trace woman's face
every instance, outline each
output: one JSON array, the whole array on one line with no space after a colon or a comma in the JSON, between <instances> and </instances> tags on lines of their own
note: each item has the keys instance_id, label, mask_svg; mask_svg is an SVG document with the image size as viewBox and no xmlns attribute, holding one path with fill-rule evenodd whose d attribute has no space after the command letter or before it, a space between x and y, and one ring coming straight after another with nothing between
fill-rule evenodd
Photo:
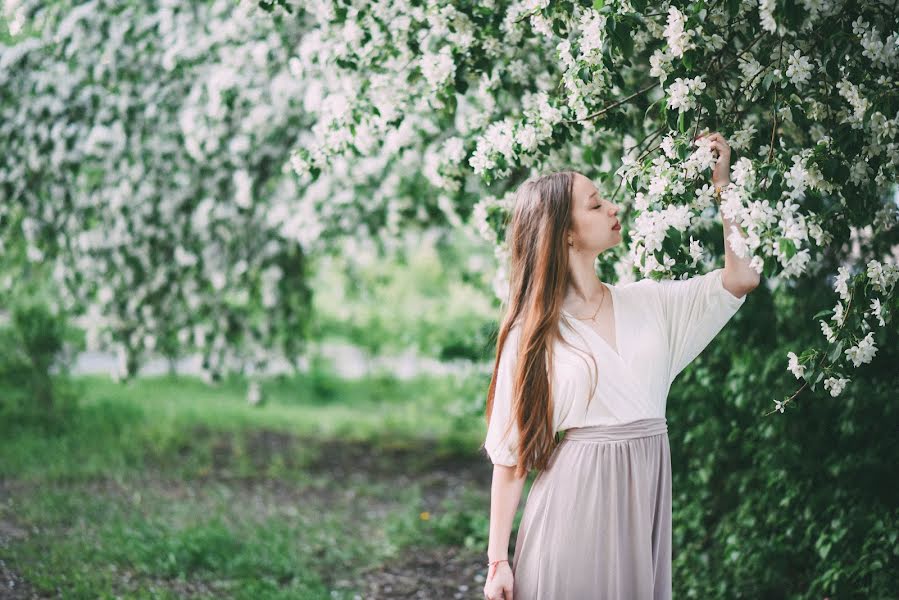
<instances>
[{"instance_id":1,"label":"woman's face","mask_svg":"<svg viewBox=\"0 0 899 600\"><path fill-rule=\"evenodd\" d=\"M608 200L601 197L597 189L591 181L582 175L576 174L573 186L572 209L572 225L571 230L574 247L581 251L591 252L597 254L618 244L622 238L620 227L617 217L618 206Z\"/></svg>"}]
</instances>

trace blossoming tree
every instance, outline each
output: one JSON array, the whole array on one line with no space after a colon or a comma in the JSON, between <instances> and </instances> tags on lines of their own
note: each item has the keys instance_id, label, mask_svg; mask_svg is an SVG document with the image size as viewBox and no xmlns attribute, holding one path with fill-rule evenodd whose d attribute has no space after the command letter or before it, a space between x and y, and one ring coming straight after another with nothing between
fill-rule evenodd
<instances>
[{"instance_id":1,"label":"blossoming tree","mask_svg":"<svg viewBox=\"0 0 899 600\"><path fill-rule=\"evenodd\" d=\"M731 181L721 196L720 214L733 224L725 240L775 287L799 277L830 277L817 266L822 252L841 252L834 308L815 315L808 325L822 328L821 343L785 357L786 367L804 383L795 393L773 402L780 412L805 386L822 384L835 397L851 379L851 369L872 360L896 309L897 251L895 186L899 153L896 137L899 130L899 37L889 7L877 2L687 2L652 4L638 0L581 2L540 0L442 3L390 0L374 3L321 1L301 3L298 13L316 19L314 34L304 40L299 58L305 77L321 82L316 123L293 152L292 164L303 186L329 179L332 186L352 177L352 165L380 157L378 177L367 181L374 191L364 203L390 206L403 181L425 176L434 190L412 199L419 211L450 223L469 222L495 244L500 266L494 287L501 298L506 286L503 228L515 187L532 172L561 167L578 168L623 203L628 244L611 265L619 279L684 277L700 264L709 267L724 248L707 173L716 161L706 142L690 143L701 128L722 132L733 150ZM851 231L867 238L858 253L839 249ZM323 213L330 221L341 208L330 206ZM262 4L294 8L285 0ZM411 154L422 168L409 170Z\"/></svg>"},{"instance_id":2,"label":"blossoming tree","mask_svg":"<svg viewBox=\"0 0 899 600\"><path fill-rule=\"evenodd\" d=\"M50 266L60 301L68 310L87 311L88 348L116 348L122 361L118 376L133 375L145 353L153 350L176 356L195 348L204 355L204 373L211 377L244 360L264 362L273 349L293 358L301 352L310 292L305 282L304 259L318 238L303 227L303 216L290 208L298 190L285 160L305 121L300 99L304 83L291 70L290 58L303 29L299 21L271 17L252 3L238 5L222 0L189 4L167 1L124 4L102 0L71 2L5 1L5 37L0 40L0 140L0 241L7 250L21 246L25 264ZM6 292L17 282L17 270L6 272L1 288Z\"/></svg>"},{"instance_id":3,"label":"blossoming tree","mask_svg":"<svg viewBox=\"0 0 899 600\"><path fill-rule=\"evenodd\" d=\"M823 333L820 344L785 356L788 369L807 384L839 395L855 367L872 360L896 308L896 136L899 125L897 32L882 29L892 13L878 2L691 2L650 5L644 2L358 2L272 0L255 5L209 1L189 7L169 1L122 6L99 0L78 4L6 0L3 8L8 30L0 47L3 156L0 160L0 238L7 248L24 239L27 261L53 263L61 301L107 322L88 334L99 344L115 344L123 355L122 374L133 373L145 350L201 348L212 371L224 370L226 353L256 359L278 345L291 357L299 351L308 290L303 282L303 257L331 235L368 234L388 245L409 224L474 226L495 246L500 265L494 285L498 296L506 289L504 227L514 187L533 171L571 166L584 172L623 204L627 243L609 265L619 279L681 277L721 255L722 235L706 174L715 159L706 143L689 143L700 129L720 131L733 149L731 179L719 211L734 226L725 240L775 286L798 277L829 277L817 259L827 252L841 253L834 308L814 316ZM866 237L856 253L841 247L850 235ZM780 411L796 394L774 401Z\"/></svg>"}]
</instances>

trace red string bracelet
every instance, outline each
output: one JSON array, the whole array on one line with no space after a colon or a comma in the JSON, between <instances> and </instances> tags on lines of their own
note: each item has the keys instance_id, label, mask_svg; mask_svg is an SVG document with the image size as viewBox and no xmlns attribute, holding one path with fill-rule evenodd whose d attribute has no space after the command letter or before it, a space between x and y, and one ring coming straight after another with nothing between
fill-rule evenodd
<instances>
[{"instance_id":1,"label":"red string bracelet","mask_svg":"<svg viewBox=\"0 0 899 600\"><path fill-rule=\"evenodd\" d=\"M491 576L489 572L490 568L497 564L501 562L508 562L508 559L499 559L497 560L488 562L488 578Z\"/></svg>"}]
</instances>

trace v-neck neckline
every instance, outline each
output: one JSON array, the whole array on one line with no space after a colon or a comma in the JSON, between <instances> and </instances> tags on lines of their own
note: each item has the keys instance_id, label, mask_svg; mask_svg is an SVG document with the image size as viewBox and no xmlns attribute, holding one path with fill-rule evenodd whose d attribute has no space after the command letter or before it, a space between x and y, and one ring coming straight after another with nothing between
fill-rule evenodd
<instances>
[{"instance_id":1,"label":"v-neck neckline","mask_svg":"<svg viewBox=\"0 0 899 600\"><path fill-rule=\"evenodd\" d=\"M561 311L582 325L610 351L619 359L623 360L621 353L620 355L621 348L619 340L618 303L613 285L602 283L609 291L609 297L612 304L612 319L614 326L614 340L615 346L614 348L591 326L568 311L562 308Z\"/></svg>"}]
</instances>

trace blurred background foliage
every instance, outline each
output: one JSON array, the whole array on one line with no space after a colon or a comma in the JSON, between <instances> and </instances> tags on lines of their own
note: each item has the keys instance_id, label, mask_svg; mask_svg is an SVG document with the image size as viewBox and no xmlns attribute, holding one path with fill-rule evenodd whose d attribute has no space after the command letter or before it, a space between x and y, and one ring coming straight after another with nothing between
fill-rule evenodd
<instances>
[{"instance_id":1,"label":"blurred background foliage","mask_svg":"<svg viewBox=\"0 0 899 600\"><path fill-rule=\"evenodd\" d=\"M12 597L309 598L387 597L388 575L396 595L402 576L435 597L479 597L488 531L490 464L480 447L485 431L483 415L500 308L493 290L493 248L466 228L436 231L411 228L417 210L402 213L404 236L385 248L348 235L307 256L278 252L276 263L300 269L284 281L283 298L293 299L281 327L263 338L285 349L307 351L305 368L293 374L232 374L208 380L173 374L115 382L109 376L72 372L87 335L64 306L49 262L29 259L24 238L9 236L0 256L0 571ZM806 387L785 412L764 416L773 399L800 386L786 368L788 352L820 342L815 315L833 306L833 290L826 280L851 250L837 242L810 266L810 278L761 284L712 344L675 380L667 405L674 475L674 596L681 598L895 598L895 573L899 572L899 488L891 481L897 462L897 351L894 320L873 362L862 365L840 397ZM172 163L183 164L199 189L211 181L232 195L234 166L248 169L266 191L282 179L269 154L247 151L246 161L233 166L229 153L215 152L217 179L204 179L210 163L161 157L157 171L167 175ZM375 360L396 355L454 365L455 370L402 376ZM334 343L351 345L366 356L365 373L354 379L340 374L349 354L333 359L323 349ZM176 339L181 329L163 320L156 353L173 361L189 346ZM246 310L220 302L204 280L205 299L225 313L267 321L258 301ZM885 229L862 254L886 256L898 243L897 228ZM262 119L273 130L275 154L293 144L286 130ZM202 195L185 192L180 179L165 177L192 211ZM21 213L3 212L7 231L22 230ZM432 201L423 181L403 194ZM376 230L388 219L378 205L368 217ZM837 241L849 237L847 226L834 222ZM245 250L239 238L227 247L237 256ZM253 383L259 386L259 402L247 403ZM171 309L167 295L154 297L159 308ZM604 264L601 277L614 282L612 269ZM299 130L306 125L291 117L288 126ZM427 559L418 565L404 562L415 555ZM227 292L243 291L239 278ZM2 26L0 42L11 41ZM184 98L178 86L174 106ZM47 198L35 193L36 207Z\"/></svg>"}]
</instances>

